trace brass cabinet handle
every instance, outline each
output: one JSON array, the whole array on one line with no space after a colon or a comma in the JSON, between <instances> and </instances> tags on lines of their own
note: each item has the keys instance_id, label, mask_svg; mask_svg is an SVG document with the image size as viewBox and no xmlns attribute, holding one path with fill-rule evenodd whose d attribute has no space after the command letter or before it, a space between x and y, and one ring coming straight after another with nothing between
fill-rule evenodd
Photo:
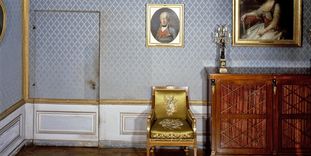
<instances>
[{"instance_id":1,"label":"brass cabinet handle","mask_svg":"<svg viewBox=\"0 0 311 156\"><path fill-rule=\"evenodd\" d=\"M273 84L273 92L275 96L277 92L277 83L275 79L274 78L272 82Z\"/></svg>"},{"instance_id":2,"label":"brass cabinet handle","mask_svg":"<svg viewBox=\"0 0 311 156\"><path fill-rule=\"evenodd\" d=\"M212 94L216 93L215 92L216 84L215 82L215 79L213 79L211 80Z\"/></svg>"}]
</instances>

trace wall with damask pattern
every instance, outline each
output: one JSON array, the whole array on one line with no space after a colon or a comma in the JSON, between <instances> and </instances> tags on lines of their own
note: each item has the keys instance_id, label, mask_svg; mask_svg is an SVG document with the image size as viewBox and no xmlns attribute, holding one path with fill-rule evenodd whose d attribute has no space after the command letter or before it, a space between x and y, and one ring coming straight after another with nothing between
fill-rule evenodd
<instances>
[{"instance_id":1,"label":"wall with damask pattern","mask_svg":"<svg viewBox=\"0 0 311 156\"><path fill-rule=\"evenodd\" d=\"M31 0L31 24L35 25L38 22L36 18L44 14L36 14L41 11L64 12L62 11L95 12L100 12L99 29L100 35L95 42L99 43L98 47L100 55L99 68L99 98L104 99L149 99L151 94L150 91L152 85L177 85L190 87L190 99L195 100L206 100L206 74L204 70L204 66L216 66L216 45L212 43L211 34L217 25L227 23L231 25L232 13L232 0L133 0ZM287 47L289 48L281 47L276 48L268 47L229 47L227 51L228 65L234 67L310 67L311 48L307 41L307 30L311 24L311 1L307 0L303 0L303 42L302 47L297 48ZM145 7L146 3L181 3L185 4L185 44L184 48L147 48L145 45ZM31 66L46 73L50 73L59 78L58 81L68 82L67 77L74 77L68 73L57 73L54 68L44 68L52 65L55 61L59 64L65 64L68 62L73 61L72 58L57 60L50 60L54 57L43 57L39 66L34 59L30 61ZM71 19L53 20L65 25L69 23L72 25L71 30L77 30L81 24L85 27L93 30L93 24L86 18L82 17L78 24L72 21L83 14L81 14ZM41 94L50 89L55 91L62 90L61 85L49 85L48 79L42 86L38 85L30 90L30 92L40 91ZM31 55L35 55L36 47L38 43L52 43L57 37L52 40L43 36L37 41L34 35L31 41ZM78 40L67 47L65 43L60 50L56 50L61 54L70 51L72 47L81 43L82 41L74 36L67 36L67 40ZM40 73L31 70L30 74L35 76L31 79L32 83L40 81ZM51 49L56 48L57 44L39 51L43 54ZM65 93L59 93L64 97L69 96L73 93ZM42 26L49 26L49 24L41 21ZM66 30L60 30L60 32L66 33Z\"/></svg>"},{"instance_id":2,"label":"wall with damask pattern","mask_svg":"<svg viewBox=\"0 0 311 156\"><path fill-rule=\"evenodd\" d=\"M21 66L22 58L22 31L21 0L3 0L6 7L7 16L7 20L6 31L3 39L0 43L0 113L2 112L17 102L22 98L22 82L21 84L22 78L22 64Z\"/></svg>"}]
</instances>

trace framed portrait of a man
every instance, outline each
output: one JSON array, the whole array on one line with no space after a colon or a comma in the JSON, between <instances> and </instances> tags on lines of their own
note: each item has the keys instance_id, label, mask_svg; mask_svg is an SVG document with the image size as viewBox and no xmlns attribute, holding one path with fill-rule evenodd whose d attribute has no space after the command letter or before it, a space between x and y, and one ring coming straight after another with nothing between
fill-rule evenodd
<instances>
[{"instance_id":1,"label":"framed portrait of a man","mask_svg":"<svg viewBox=\"0 0 311 156\"><path fill-rule=\"evenodd\" d=\"M149 47L183 47L184 45L184 4L147 4L146 7L146 46Z\"/></svg>"},{"instance_id":2,"label":"framed portrait of a man","mask_svg":"<svg viewBox=\"0 0 311 156\"><path fill-rule=\"evenodd\" d=\"M1 0L0 1L0 41L1 41L4 35L5 28L6 24L6 12L4 4L5 3Z\"/></svg>"},{"instance_id":3,"label":"framed portrait of a man","mask_svg":"<svg viewBox=\"0 0 311 156\"><path fill-rule=\"evenodd\" d=\"M233 45L236 46L301 46L301 28L302 4L302 0L233 0Z\"/></svg>"}]
</instances>

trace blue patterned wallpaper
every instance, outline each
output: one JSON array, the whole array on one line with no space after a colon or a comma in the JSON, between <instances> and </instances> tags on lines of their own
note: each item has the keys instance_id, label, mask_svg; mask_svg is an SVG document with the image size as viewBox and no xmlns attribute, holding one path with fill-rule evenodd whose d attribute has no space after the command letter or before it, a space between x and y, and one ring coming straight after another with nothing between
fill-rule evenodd
<instances>
[{"instance_id":1,"label":"blue patterned wallpaper","mask_svg":"<svg viewBox=\"0 0 311 156\"><path fill-rule=\"evenodd\" d=\"M226 0L133 0L39 0L31 0L31 11L37 10L70 11L99 11L101 15L100 23L101 27L100 42L100 98L105 99L150 99L151 85L185 85L190 87L190 99L197 100L206 99L206 75L204 69L205 66L216 66L216 45L212 43L211 34L216 25L227 23L231 25L232 13L232 0ZM310 67L311 50L310 45L306 41L307 28L310 28L311 22L311 0L303 0L303 46L300 48L282 48L260 47L229 47L227 51L228 65L234 67ZM181 3L185 4L185 48L146 48L145 43L145 7L146 3L166 3L168 4ZM46 40L42 42L50 42L52 41ZM58 75L65 77L65 75Z\"/></svg>"},{"instance_id":2,"label":"blue patterned wallpaper","mask_svg":"<svg viewBox=\"0 0 311 156\"><path fill-rule=\"evenodd\" d=\"M7 13L7 26L4 38L0 44L0 113L11 106L13 104L22 99L22 94L22 88L21 90L22 84L21 85L22 77L22 64L21 66L22 43L21 12L21 0L3 0L6 7Z\"/></svg>"},{"instance_id":3,"label":"blue patterned wallpaper","mask_svg":"<svg viewBox=\"0 0 311 156\"><path fill-rule=\"evenodd\" d=\"M37 11L30 15L35 19L32 23L36 28L31 30L31 40L37 41L31 43L32 51L30 52L31 64L30 73L37 73L35 74L30 74L30 84L37 84L30 90L30 96L36 98L52 98L87 99L98 99L98 90L91 88L90 80L97 84L99 79L98 75L99 49L99 12L82 12L41 11Z\"/></svg>"}]
</instances>

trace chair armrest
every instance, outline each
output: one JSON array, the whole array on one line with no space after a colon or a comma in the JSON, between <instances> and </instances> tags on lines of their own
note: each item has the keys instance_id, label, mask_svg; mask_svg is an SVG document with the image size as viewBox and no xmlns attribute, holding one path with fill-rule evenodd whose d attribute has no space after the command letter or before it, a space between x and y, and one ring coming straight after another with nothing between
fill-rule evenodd
<instances>
[{"instance_id":1,"label":"chair armrest","mask_svg":"<svg viewBox=\"0 0 311 156\"><path fill-rule=\"evenodd\" d=\"M191 126L194 132L194 136L196 137L196 120L191 110L189 109L188 108L187 115L187 120L189 123L190 125L191 123Z\"/></svg>"},{"instance_id":2,"label":"chair armrest","mask_svg":"<svg viewBox=\"0 0 311 156\"><path fill-rule=\"evenodd\" d=\"M155 112L153 108L148 115L147 120L147 138L150 138L150 135L151 127L153 124L155 120Z\"/></svg>"}]
</instances>

